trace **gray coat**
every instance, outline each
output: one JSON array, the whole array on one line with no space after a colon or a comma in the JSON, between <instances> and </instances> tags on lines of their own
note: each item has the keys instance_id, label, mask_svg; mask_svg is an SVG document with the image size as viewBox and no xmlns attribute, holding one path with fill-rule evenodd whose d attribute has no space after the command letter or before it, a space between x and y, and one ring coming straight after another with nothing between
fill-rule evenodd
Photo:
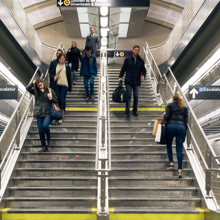
<instances>
[{"instance_id":1,"label":"gray coat","mask_svg":"<svg viewBox=\"0 0 220 220\"><path fill-rule=\"evenodd\" d=\"M49 100L47 94L48 96L49 90L47 89L46 88L45 92L40 92L40 93L37 99L35 96L34 116L35 117L45 117L50 115L50 108L52 105L52 103L57 103L57 98L53 90L51 89L52 96L52 100ZM34 95L33 82L26 87L26 90L30 93Z\"/></svg>"},{"instance_id":2,"label":"gray coat","mask_svg":"<svg viewBox=\"0 0 220 220\"><path fill-rule=\"evenodd\" d=\"M86 46L90 46L91 48L91 54L94 55L96 54L98 48L99 50L100 46L100 40L98 35L94 34L94 37L91 36L91 34L87 36L86 41Z\"/></svg>"}]
</instances>

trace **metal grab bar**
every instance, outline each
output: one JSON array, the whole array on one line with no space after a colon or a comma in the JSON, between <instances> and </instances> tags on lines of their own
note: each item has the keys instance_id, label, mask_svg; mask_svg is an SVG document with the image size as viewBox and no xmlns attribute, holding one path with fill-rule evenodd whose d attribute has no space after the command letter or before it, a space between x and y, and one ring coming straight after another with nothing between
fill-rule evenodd
<instances>
[{"instance_id":1,"label":"metal grab bar","mask_svg":"<svg viewBox=\"0 0 220 220\"><path fill-rule=\"evenodd\" d=\"M102 49L100 53L100 72L99 77L98 100L98 104L97 125L96 148L96 154L95 169L98 173L98 179L97 202L97 220L109 219L109 210L108 187L108 174L111 170L111 142L110 119L109 95L109 87L107 71L107 49Z\"/></svg>"},{"instance_id":2,"label":"metal grab bar","mask_svg":"<svg viewBox=\"0 0 220 220\"><path fill-rule=\"evenodd\" d=\"M209 207L219 211L219 208L215 196L211 188L211 184L212 180L211 174L212 171L219 172L219 168L211 168L211 161L213 157L214 159L213 161L218 167L220 164L218 160L219 156L217 156L214 150L210 144L196 117L196 116L180 86L173 73L169 67L162 76L158 67L154 59L150 49L147 43L146 43L143 51L145 55L145 59L147 63L150 67L150 78L156 78L156 80L151 83L157 83L156 87L158 94L160 94L163 104L167 104L168 100L172 99L172 96L178 91L182 96L189 111L189 118L187 136L186 150L194 153L198 160L194 163L197 163L197 166L202 168L201 171L200 179L204 184L204 188L201 188L204 196L205 201L211 206ZM212 198L212 203L211 203L205 199L209 198L208 199ZM157 68L153 68L153 66Z\"/></svg>"}]
</instances>

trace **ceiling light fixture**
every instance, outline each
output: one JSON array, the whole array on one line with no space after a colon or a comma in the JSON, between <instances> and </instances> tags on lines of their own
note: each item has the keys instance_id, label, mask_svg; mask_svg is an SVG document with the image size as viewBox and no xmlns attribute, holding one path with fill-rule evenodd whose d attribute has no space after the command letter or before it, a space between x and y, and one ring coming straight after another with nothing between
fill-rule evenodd
<instances>
[{"instance_id":1,"label":"ceiling light fixture","mask_svg":"<svg viewBox=\"0 0 220 220\"><path fill-rule=\"evenodd\" d=\"M101 17L100 20L101 27L107 27L108 25L108 17Z\"/></svg>"},{"instance_id":2,"label":"ceiling light fixture","mask_svg":"<svg viewBox=\"0 0 220 220\"><path fill-rule=\"evenodd\" d=\"M101 16L107 16L108 14L108 7L102 7L101 6L100 11Z\"/></svg>"},{"instance_id":3,"label":"ceiling light fixture","mask_svg":"<svg viewBox=\"0 0 220 220\"><path fill-rule=\"evenodd\" d=\"M101 28L101 37L107 37L108 35L108 33L109 29L107 28Z\"/></svg>"},{"instance_id":4,"label":"ceiling light fixture","mask_svg":"<svg viewBox=\"0 0 220 220\"><path fill-rule=\"evenodd\" d=\"M107 46L107 39L108 38L105 37L101 38L101 46Z\"/></svg>"}]
</instances>

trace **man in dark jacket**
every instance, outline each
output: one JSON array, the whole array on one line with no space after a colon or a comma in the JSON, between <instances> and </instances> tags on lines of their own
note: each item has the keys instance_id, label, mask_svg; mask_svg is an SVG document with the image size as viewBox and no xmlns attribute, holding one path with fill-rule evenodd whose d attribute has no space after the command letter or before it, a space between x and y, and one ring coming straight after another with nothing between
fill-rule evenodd
<instances>
[{"instance_id":1,"label":"man in dark jacket","mask_svg":"<svg viewBox=\"0 0 220 220\"><path fill-rule=\"evenodd\" d=\"M79 67L79 59L81 62L81 56L80 51L77 47L77 45L75 41L72 42L72 46L69 50L67 54L66 60L67 60L71 70L72 73L73 71L73 84L76 84L76 72L78 71Z\"/></svg>"},{"instance_id":2,"label":"man in dark jacket","mask_svg":"<svg viewBox=\"0 0 220 220\"><path fill-rule=\"evenodd\" d=\"M52 61L51 62L49 67L49 71L48 71L50 75L50 87L51 89L54 82L54 78L56 74L56 69L58 62L59 64L59 59L57 58L61 55L59 54L62 54L62 50L60 49L58 49L56 55L56 59Z\"/></svg>"},{"instance_id":3,"label":"man in dark jacket","mask_svg":"<svg viewBox=\"0 0 220 220\"><path fill-rule=\"evenodd\" d=\"M91 54L94 56L96 56L97 50L101 49L100 48L100 41L99 36L95 34L95 32L94 28L91 28L90 31L91 34L87 36L86 41L86 46L90 46L91 50Z\"/></svg>"},{"instance_id":4,"label":"man in dark jacket","mask_svg":"<svg viewBox=\"0 0 220 220\"><path fill-rule=\"evenodd\" d=\"M91 48L88 46L86 46L85 51L86 55L82 57L81 65L80 76L81 78L83 75L84 80L84 84L86 95L86 100L89 101L91 97L92 101L94 101L94 79L96 75L97 77L97 68L96 57L91 55ZM90 93L89 95L88 82L90 79Z\"/></svg>"},{"instance_id":5,"label":"man in dark jacket","mask_svg":"<svg viewBox=\"0 0 220 220\"><path fill-rule=\"evenodd\" d=\"M138 100L139 88L141 84L141 80L142 81L145 79L146 75L146 71L144 61L139 55L140 47L138 46L134 46L133 49L133 56L125 59L124 63L119 76L119 82L123 80L123 77L126 71L125 81L126 89L126 91L128 96L128 100L126 103L126 111L127 117L130 117L130 105L131 101L132 89L133 89L134 98L133 109L133 114L134 116L138 116L137 112Z\"/></svg>"}]
</instances>

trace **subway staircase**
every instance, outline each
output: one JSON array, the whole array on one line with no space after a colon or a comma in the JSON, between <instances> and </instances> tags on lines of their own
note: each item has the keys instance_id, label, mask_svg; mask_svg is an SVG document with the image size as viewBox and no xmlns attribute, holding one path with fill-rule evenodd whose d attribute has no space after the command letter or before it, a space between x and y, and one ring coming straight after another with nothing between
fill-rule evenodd
<instances>
[{"instance_id":1,"label":"subway staircase","mask_svg":"<svg viewBox=\"0 0 220 220\"><path fill-rule=\"evenodd\" d=\"M158 215L163 213L169 218L175 219L184 219L188 217L194 219L203 219L204 215L203 211L199 210L201 203L201 194L186 154L185 151L183 157L183 179L177 179L177 160L175 146L173 147L175 166L175 171L166 169L169 163L166 150L166 146L155 144L154 139L156 138L152 134L154 120L162 117L163 110L162 106L158 106L149 78L147 77L140 87L139 96L139 105L138 118L131 114L131 118L127 118L125 114L125 104L110 103L110 108L121 108L120 112L116 110L111 111L111 134L112 156L112 168L109 179L109 207L113 209L115 214L123 215L128 214L133 214L133 216L127 215L127 219L144 219L144 217L140 218L139 214L145 214L147 219L164 219L166 218ZM113 91L117 86L119 72L111 72L109 75L109 81L110 97ZM130 106L133 107L133 100ZM175 217L169 216L177 214ZM183 218L183 214L188 215Z\"/></svg>"},{"instance_id":2,"label":"subway staircase","mask_svg":"<svg viewBox=\"0 0 220 220\"><path fill-rule=\"evenodd\" d=\"M2 220L29 220L58 219L95 220L97 203L97 174L94 170L95 166L96 133L97 119L98 78L95 79L95 102L86 102L83 80L78 77L77 84L73 86L73 91L67 95L67 108L66 117L62 125L57 126L51 125L51 131L53 147L50 153L38 153L40 144L36 120L34 120L28 134L7 189L7 196L5 200L5 209L2 213ZM183 174L183 179L177 179L177 172L176 153L174 153L175 165L175 171L167 170L168 160L165 146L155 144L152 134L153 125L156 118L160 118L165 109L158 105L151 86L148 76L140 88L138 117L127 118L125 114L125 104L110 103L111 119L112 170L109 174L109 204L111 220L140 220L144 219L155 220L179 219L196 220L204 220L204 212L199 209L202 201L200 191L186 154L184 151ZM118 72L109 71L109 77L110 101L112 93L118 85Z\"/></svg>"}]
</instances>

